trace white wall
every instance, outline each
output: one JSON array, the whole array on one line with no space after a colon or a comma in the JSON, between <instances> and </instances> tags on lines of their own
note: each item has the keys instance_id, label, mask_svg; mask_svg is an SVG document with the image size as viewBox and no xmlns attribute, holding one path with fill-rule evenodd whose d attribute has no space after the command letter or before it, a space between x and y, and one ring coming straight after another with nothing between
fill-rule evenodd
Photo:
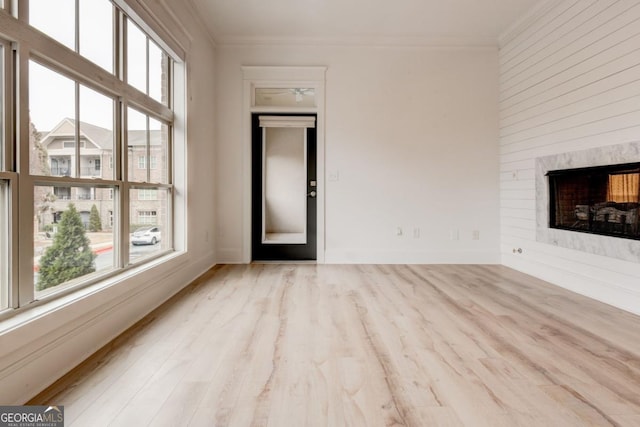
<instances>
[{"instance_id":1,"label":"white wall","mask_svg":"<svg viewBox=\"0 0 640 427\"><path fill-rule=\"evenodd\" d=\"M212 74L214 67L214 48L197 21L196 15L180 0L157 1L145 0L149 9L164 26L173 29L176 38L187 52L187 116L177 118L176 126L187 131L186 151L176 154L176 161L185 156L187 164L187 187L178 191L177 197L188 201L186 213L179 215L179 220L188 222L187 235L178 230L177 237L185 237L186 253L163 264L146 266L135 276L130 273L115 280L107 288L88 288L77 294L72 294L58 300L53 304L36 307L3 322L0 334L0 401L4 404L22 404L39 392L143 317L214 264L214 189L212 184L214 180L214 84Z\"/></svg>"},{"instance_id":2,"label":"white wall","mask_svg":"<svg viewBox=\"0 0 640 427\"><path fill-rule=\"evenodd\" d=\"M633 0L566 1L546 2L504 38L500 53L500 159L501 181L500 189L501 247L504 264L550 281L566 288L636 313L640 313L640 263L623 261L536 242L535 177L535 159L539 157L640 141L640 2ZM512 252L518 248L524 251L520 254Z\"/></svg>"},{"instance_id":3,"label":"white wall","mask_svg":"<svg viewBox=\"0 0 640 427\"><path fill-rule=\"evenodd\" d=\"M499 263L497 94L498 88L497 51L493 49L448 49L405 47L321 46L263 46L230 45L218 47L216 76L218 89L217 108L220 125L217 129L217 201L216 205L218 258L219 262L242 262L242 219L242 65L310 65L327 66L326 95L326 262L426 263L447 262L474 263ZM459 240L451 240L451 230L459 230ZM472 240L473 230L479 231L479 240ZM396 236L397 227L402 227L404 235ZM414 228L420 228L419 238L414 238ZM338 174L338 182L329 178Z\"/></svg>"}]
</instances>

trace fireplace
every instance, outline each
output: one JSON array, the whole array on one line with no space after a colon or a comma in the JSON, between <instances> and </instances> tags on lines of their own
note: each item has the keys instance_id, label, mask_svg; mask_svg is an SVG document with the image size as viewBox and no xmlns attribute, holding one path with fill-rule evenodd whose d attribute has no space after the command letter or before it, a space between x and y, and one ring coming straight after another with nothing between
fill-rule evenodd
<instances>
[{"instance_id":1,"label":"fireplace","mask_svg":"<svg viewBox=\"0 0 640 427\"><path fill-rule=\"evenodd\" d=\"M555 170L547 172L549 187L549 226L553 228L639 240L640 234L639 210L640 206L640 163L621 164L573 169Z\"/></svg>"}]
</instances>

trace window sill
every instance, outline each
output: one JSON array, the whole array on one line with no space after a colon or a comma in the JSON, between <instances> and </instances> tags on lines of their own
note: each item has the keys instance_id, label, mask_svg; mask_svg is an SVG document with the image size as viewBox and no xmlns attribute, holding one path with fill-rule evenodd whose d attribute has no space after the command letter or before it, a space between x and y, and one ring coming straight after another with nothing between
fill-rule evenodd
<instances>
[{"instance_id":1,"label":"window sill","mask_svg":"<svg viewBox=\"0 0 640 427\"><path fill-rule=\"evenodd\" d=\"M8 309L0 312L0 337L4 334L40 318L61 310L65 310L71 306L94 295L110 290L114 290L125 283L138 279L145 273L150 275L140 282L117 291L113 298L117 298L122 294L126 294L130 297L144 291L148 286L152 286L156 277L160 277L188 262L188 258L185 252L172 252L141 265L128 268L122 272L106 278L90 285L63 290L46 296L26 306L16 309Z\"/></svg>"}]
</instances>

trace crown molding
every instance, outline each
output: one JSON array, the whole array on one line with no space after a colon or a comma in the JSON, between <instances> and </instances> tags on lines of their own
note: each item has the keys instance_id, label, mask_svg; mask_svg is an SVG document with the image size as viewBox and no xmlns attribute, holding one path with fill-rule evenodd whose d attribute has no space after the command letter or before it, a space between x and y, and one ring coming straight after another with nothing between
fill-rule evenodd
<instances>
[{"instance_id":1,"label":"crown molding","mask_svg":"<svg viewBox=\"0 0 640 427\"><path fill-rule=\"evenodd\" d=\"M209 25L207 25L203 17L203 13L197 5L193 0L186 0L185 3L190 13L195 20L202 29L202 30L207 36L209 41L215 49L218 46L217 39L215 36L214 32L211 31Z\"/></svg>"},{"instance_id":2,"label":"crown molding","mask_svg":"<svg viewBox=\"0 0 640 427\"><path fill-rule=\"evenodd\" d=\"M499 40L489 37L442 37L420 36L349 36L309 37L305 36L293 37L249 36L223 36L216 37L217 45L221 47L264 46L323 46L356 47L409 47L432 48L484 48L497 49Z\"/></svg>"}]
</instances>

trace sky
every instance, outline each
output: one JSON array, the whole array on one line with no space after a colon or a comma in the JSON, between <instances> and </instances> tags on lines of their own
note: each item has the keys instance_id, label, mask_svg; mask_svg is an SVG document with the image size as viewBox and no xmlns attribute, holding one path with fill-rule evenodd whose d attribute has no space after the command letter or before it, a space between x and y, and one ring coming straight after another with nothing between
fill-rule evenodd
<instances>
[{"instance_id":1,"label":"sky","mask_svg":"<svg viewBox=\"0 0 640 427\"><path fill-rule=\"evenodd\" d=\"M30 111L31 119L38 131L49 131L63 119L75 117L75 90L73 81L42 66L32 60L29 69ZM112 3L108 0L81 0L79 16L79 42L80 54L112 73L113 30L112 19ZM75 0L30 0L30 24L70 48L75 50ZM112 99L81 85L80 94L80 120L104 128L113 129L113 103ZM128 47L128 72L130 84L145 92L146 89L146 46L144 33L134 26L129 26ZM150 95L160 101L161 73L160 65L162 52L151 42L149 79ZM144 114L129 114L128 120L130 129L142 129L146 127ZM152 129L160 127L159 123L153 121Z\"/></svg>"}]
</instances>

